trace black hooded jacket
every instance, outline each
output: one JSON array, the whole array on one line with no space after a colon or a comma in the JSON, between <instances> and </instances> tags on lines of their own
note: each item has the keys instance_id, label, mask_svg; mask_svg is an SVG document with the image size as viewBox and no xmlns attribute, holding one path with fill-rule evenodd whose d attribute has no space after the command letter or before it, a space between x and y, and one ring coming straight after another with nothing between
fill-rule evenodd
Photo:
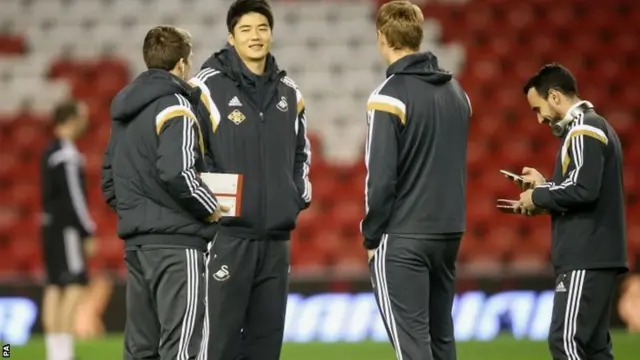
<instances>
[{"instance_id":1,"label":"black hooded jacket","mask_svg":"<svg viewBox=\"0 0 640 360\"><path fill-rule=\"evenodd\" d=\"M430 239L439 239L464 232L466 205L465 197L467 140L471 108L468 98L459 84L450 73L439 68L437 59L432 53L418 53L402 57L387 69L387 78L370 96L367 103L369 131L367 136L365 161L368 171L365 190L366 214L361 225L366 249L378 248L384 233Z\"/></svg>"},{"instance_id":2,"label":"black hooded jacket","mask_svg":"<svg viewBox=\"0 0 640 360\"><path fill-rule=\"evenodd\" d=\"M118 214L118 235L130 245L177 245L204 250L215 233L215 228L206 221L216 210L217 202L213 194L202 182L198 174L205 170L204 152L204 140L194 109L199 101L200 91L168 72L161 70L150 70L143 73L115 97L111 105L112 130L110 142L105 154L102 172L102 190L106 201Z\"/></svg>"},{"instance_id":3,"label":"black hooded jacket","mask_svg":"<svg viewBox=\"0 0 640 360\"><path fill-rule=\"evenodd\" d=\"M242 198L240 216L221 219L219 231L240 237L258 239L287 240L295 226L299 212L310 205L311 199L311 185L308 178L311 155L303 96L297 86L277 65L274 58L269 54L264 75L258 76L248 70L232 46L226 47L215 54L204 63L201 72L189 82L202 90L200 113L209 120L205 134L213 172L243 174Z\"/></svg>"}]
</instances>

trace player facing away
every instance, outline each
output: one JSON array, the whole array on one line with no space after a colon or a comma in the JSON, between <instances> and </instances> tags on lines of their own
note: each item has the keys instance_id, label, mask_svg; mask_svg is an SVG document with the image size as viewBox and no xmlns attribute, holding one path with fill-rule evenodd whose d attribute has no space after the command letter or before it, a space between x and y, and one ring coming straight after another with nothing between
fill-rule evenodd
<instances>
[{"instance_id":1,"label":"player facing away","mask_svg":"<svg viewBox=\"0 0 640 360\"><path fill-rule=\"evenodd\" d=\"M311 155L309 142L306 135L307 123L304 101L298 87L278 66L270 51L272 40L273 17L269 4L263 0L238 0L230 6L227 16L228 38L229 46L216 53L205 62L200 73L190 81L205 94L201 108L207 115L210 128L207 132L213 171L218 172L243 174L242 206L240 216L221 218L216 237L211 244L208 283L208 316L209 342L204 346L209 360L236 360L241 349L240 359L259 360L279 360L283 338L290 266L289 240L300 212L309 206L311 199L311 185L308 178Z\"/></svg>"},{"instance_id":2,"label":"player facing away","mask_svg":"<svg viewBox=\"0 0 640 360\"><path fill-rule=\"evenodd\" d=\"M85 184L84 158L73 143L84 134L88 124L87 107L83 104L72 100L59 105L54 111L53 116L55 138L44 151L41 160L41 179L43 215L42 232L43 257L47 278L42 307L42 320L45 336L47 360L69 360L74 358L74 329L76 308L81 299L88 279L85 261L87 254L91 254L94 244L92 237L95 227L87 207Z\"/></svg>"},{"instance_id":3,"label":"player facing away","mask_svg":"<svg viewBox=\"0 0 640 360\"><path fill-rule=\"evenodd\" d=\"M525 84L524 92L532 109L536 114L539 123L551 125L554 134L560 139L553 176L547 180L536 169L524 168L523 175L525 182L535 187L521 193L517 211L537 214L544 210L552 215L552 237L551 256L556 278L554 303L548 342L553 359L560 360L586 359L593 360L613 359L611 338L609 332L610 319L615 296L618 275L628 270L627 258L622 149L620 141L613 127L595 111L593 104L580 99L576 81L569 70L558 64L551 64L545 66Z\"/></svg>"},{"instance_id":4,"label":"player facing away","mask_svg":"<svg viewBox=\"0 0 640 360\"><path fill-rule=\"evenodd\" d=\"M393 1L382 6L377 15L376 24L379 50L388 67L385 81L368 97L368 132L366 141L365 162L368 170L365 188L366 214L361 225L368 256L375 296L398 360L452 360L456 358L453 325L451 314L454 295L455 263L462 235L465 229L465 197L467 140L471 108L468 98L459 84L450 73L439 67L437 57L429 52L418 52L423 36L423 15L418 7L407 1Z\"/></svg>"},{"instance_id":5,"label":"player facing away","mask_svg":"<svg viewBox=\"0 0 640 360\"><path fill-rule=\"evenodd\" d=\"M200 92L187 84L192 54L191 37L186 31L170 26L159 26L150 30L144 39L143 54L148 70L142 73L116 96L111 104L112 134L103 163L102 188L105 199L118 214L118 234L125 242L125 263L127 271L126 321L124 347L124 360L157 359L195 359L199 352L205 311L205 250L215 231L211 224L219 219L224 208L201 180L199 173L205 171L203 136L193 109L199 100Z\"/></svg>"}]
</instances>

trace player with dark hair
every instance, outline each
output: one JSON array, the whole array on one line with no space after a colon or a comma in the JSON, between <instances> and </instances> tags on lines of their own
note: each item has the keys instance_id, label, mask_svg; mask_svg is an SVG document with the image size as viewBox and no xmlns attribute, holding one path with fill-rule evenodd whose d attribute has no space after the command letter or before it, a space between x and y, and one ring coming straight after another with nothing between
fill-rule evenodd
<instances>
[{"instance_id":1,"label":"player with dark hair","mask_svg":"<svg viewBox=\"0 0 640 360\"><path fill-rule=\"evenodd\" d=\"M523 176L526 187L532 187L521 194L515 211L536 214L543 210L552 216L552 262L556 276L554 304L549 337L549 346L553 359L613 359L609 328L618 275L628 270L627 262L622 150L620 141L615 131L606 120L595 111L592 103L580 99L576 81L570 71L557 63L545 66L525 84L523 91L539 123L551 126L555 135L561 140L553 176L548 180L533 168L523 168Z\"/></svg>"},{"instance_id":2,"label":"player with dark hair","mask_svg":"<svg viewBox=\"0 0 640 360\"><path fill-rule=\"evenodd\" d=\"M53 113L54 132L55 138L45 150L41 158L42 220L42 232L43 256L47 280L43 298L42 311L42 320L45 336L47 360L68 360L74 357L74 319L77 307L87 283L86 254L92 254L95 242L92 238L95 226L87 207L85 183L84 158L73 143L85 133L88 123L87 108L85 104L74 101L68 101L57 106Z\"/></svg>"},{"instance_id":3,"label":"player with dark hair","mask_svg":"<svg viewBox=\"0 0 640 360\"><path fill-rule=\"evenodd\" d=\"M127 317L125 331L124 358L128 360L149 359L195 359L199 352L205 311L205 281L203 277L206 246L216 233L211 224L218 220L225 210L201 179L198 173L206 171L204 156L204 138L193 107L198 105L200 92L187 84L192 55L190 35L186 31L170 26L159 26L150 30L144 39L143 54L148 70L141 74L115 97L111 106L112 134L103 165L102 188L106 201L118 213L118 234L125 242L125 262L127 270Z\"/></svg>"},{"instance_id":4,"label":"player with dark hair","mask_svg":"<svg viewBox=\"0 0 640 360\"><path fill-rule=\"evenodd\" d=\"M376 21L378 47L383 59L388 66L385 80L370 96L367 102L368 130L365 153L367 172L365 191L366 214L361 225L368 256L375 296L398 360L452 360L456 358L452 313L455 285L455 264L462 235L465 230L467 137L472 109L466 94L450 73L440 68L436 56L429 52L419 52L423 36L423 15L419 7L408 1L392 1L380 7Z\"/></svg>"},{"instance_id":5,"label":"player with dark hair","mask_svg":"<svg viewBox=\"0 0 640 360\"><path fill-rule=\"evenodd\" d=\"M308 178L311 157L304 101L296 84L279 68L270 52L272 43L273 17L269 4L263 0L236 0L227 12L228 46L210 57L204 64L199 74L190 81L204 93L201 108L208 118L208 141L214 172L243 174L241 214L235 217L223 217L219 223L217 235L211 244L208 283L208 315L210 332L207 352L210 360L236 360L238 349L242 347L243 357L253 360L279 360L283 338L290 263L288 242L300 211L308 207L311 200L311 185ZM241 331L243 343L239 344Z\"/></svg>"}]
</instances>

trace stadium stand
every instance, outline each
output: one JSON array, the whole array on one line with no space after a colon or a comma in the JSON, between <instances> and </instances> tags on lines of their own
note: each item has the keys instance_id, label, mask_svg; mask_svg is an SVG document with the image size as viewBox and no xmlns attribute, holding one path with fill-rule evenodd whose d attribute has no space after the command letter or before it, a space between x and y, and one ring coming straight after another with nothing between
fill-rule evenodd
<instances>
[{"instance_id":1,"label":"stadium stand","mask_svg":"<svg viewBox=\"0 0 640 360\"><path fill-rule=\"evenodd\" d=\"M611 121L623 138L626 160L625 179L628 195L629 239L634 255L640 252L639 192L640 144L632 140L640 130L640 86L630 81L640 76L640 2L629 0L610 0L605 8L599 1L568 0L554 4L552 12L547 12L547 1L474 0L427 2L423 7L426 18L424 47L440 56L442 66L459 75L472 100L475 111L469 149L468 229L461 253L461 264L474 271L535 270L545 268L549 251L548 219L513 218L493 211L496 198L517 196L517 191L497 172L501 167L516 171L525 164L549 172L557 144L546 128L537 125L520 91L524 79L547 61L559 61L573 70L581 83L584 94ZM115 217L103 203L99 188L100 164L110 131L108 111L111 97L142 69L141 44L145 31L160 23L176 24L193 32L196 67L226 40L223 10L228 2L216 0L3 0L0 12L0 232L0 251L8 255L0 265L0 273L40 274L38 156L49 135L47 112L59 101L72 95L89 103L92 117L91 133L78 145L87 157L89 204L98 226L99 254L93 266L120 269L122 265L122 244L115 236ZM371 2L280 1L273 4L276 17L274 50L277 59L301 88L307 100L315 156L311 175L314 186L314 205L301 216L292 246L293 263L298 271L315 271L328 268L359 272L365 268L358 227L363 211L364 168L360 159L366 124L363 107L367 96L382 79L384 71L375 47L375 28L371 17L378 4ZM578 25L581 32L571 32Z\"/></svg>"}]
</instances>

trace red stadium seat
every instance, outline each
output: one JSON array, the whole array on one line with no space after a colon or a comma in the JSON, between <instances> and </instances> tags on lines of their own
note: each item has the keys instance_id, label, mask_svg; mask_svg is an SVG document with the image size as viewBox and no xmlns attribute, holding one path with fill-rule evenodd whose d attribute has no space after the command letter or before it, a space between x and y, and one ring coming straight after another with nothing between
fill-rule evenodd
<instances>
[{"instance_id":1,"label":"red stadium seat","mask_svg":"<svg viewBox=\"0 0 640 360\"><path fill-rule=\"evenodd\" d=\"M17 55L25 53L27 50L27 44L24 38L15 35L7 34L0 34L0 55Z\"/></svg>"},{"instance_id":2,"label":"red stadium seat","mask_svg":"<svg viewBox=\"0 0 640 360\"><path fill-rule=\"evenodd\" d=\"M460 261L482 271L499 271L509 262L510 269L534 271L548 261L550 245L549 217L528 218L498 213L494 206L497 197L517 198L519 191L497 172L503 168L518 172L523 166L536 167L547 176L551 175L559 143L546 126L537 124L535 115L529 108L521 89L524 81L545 63L555 61L569 67L578 78L582 97L593 102L619 133L625 147L625 184L628 200L630 252L640 253L640 231L637 226L640 215L640 148L635 139L640 129L640 87L632 80L640 77L638 45L640 41L640 2L629 0L613 0L608 7L597 1L567 0L548 10L545 1L516 2L507 0L471 0L464 2L426 2L423 7L427 20L436 20L442 28L442 42L463 45L465 57L462 74L457 74L473 104L474 114L469 135L467 232L460 251ZM358 226L364 212L364 186L366 170L360 158L351 165L335 166L323 158L321 137L310 132L309 137L314 154L311 172L314 199L311 208L301 213L291 246L292 263L295 267L312 271L331 265L345 272L367 270ZM19 114L0 114L0 249L10 253L5 263L18 270L38 272L39 263L37 215L39 211L39 154L49 139L51 127L34 113ZM100 250L93 266L97 268L122 268L122 241L115 236L116 218L104 203L99 188L102 155L110 136L109 105L114 94L132 78L129 61L108 54L91 60L81 60L73 56L53 60L49 66L49 77L69 81L73 95L88 103L91 117L90 133L77 145L86 157L87 181L90 209L98 225ZM0 34L0 56L21 54L40 49L28 49L25 36ZM578 33L571 31L577 24L582 30ZM0 275L9 266L0 265Z\"/></svg>"}]
</instances>

